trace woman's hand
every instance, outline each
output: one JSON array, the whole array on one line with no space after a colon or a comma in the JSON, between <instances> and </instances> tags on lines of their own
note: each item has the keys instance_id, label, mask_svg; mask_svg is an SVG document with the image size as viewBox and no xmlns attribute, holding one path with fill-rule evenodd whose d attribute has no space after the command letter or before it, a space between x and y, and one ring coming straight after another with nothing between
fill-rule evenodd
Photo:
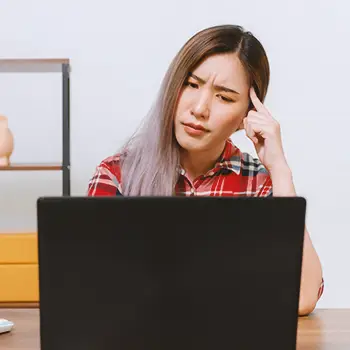
<instances>
[{"instance_id":1,"label":"woman's hand","mask_svg":"<svg viewBox=\"0 0 350 350\"><path fill-rule=\"evenodd\" d=\"M252 141L254 143L257 154L261 162L270 173L278 172L282 170L289 169L283 150L279 123L274 119L268 110L259 99L256 94L254 88L250 88L250 94L251 100L256 110L250 110L247 116L243 121L244 128L247 135Z\"/></svg>"}]
</instances>

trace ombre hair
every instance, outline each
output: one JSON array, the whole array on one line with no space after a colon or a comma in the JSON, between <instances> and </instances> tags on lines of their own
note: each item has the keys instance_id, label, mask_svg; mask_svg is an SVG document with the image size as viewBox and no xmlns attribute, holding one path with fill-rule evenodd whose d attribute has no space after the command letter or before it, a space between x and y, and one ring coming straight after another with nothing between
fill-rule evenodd
<instances>
[{"instance_id":1,"label":"ombre hair","mask_svg":"<svg viewBox=\"0 0 350 350\"><path fill-rule=\"evenodd\" d=\"M263 102L267 92L270 76L269 63L264 49L260 42L249 32L244 31L241 26L229 25L221 25L202 30L189 39L180 50L171 63L166 73L155 101L139 128L123 146L120 153L121 167L122 191L124 196L174 196L176 183L178 179L180 166L180 147L175 137L174 126L174 120L178 100L189 73L205 59L212 55L228 53L236 53L242 64L250 81L250 85L254 87L258 98Z\"/></svg>"}]
</instances>

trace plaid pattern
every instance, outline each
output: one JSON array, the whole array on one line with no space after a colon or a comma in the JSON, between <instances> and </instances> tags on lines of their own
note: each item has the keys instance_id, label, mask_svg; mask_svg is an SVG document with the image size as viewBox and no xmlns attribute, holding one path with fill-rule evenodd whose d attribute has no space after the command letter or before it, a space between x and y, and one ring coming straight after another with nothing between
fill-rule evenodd
<instances>
[{"instance_id":1,"label":"plaid pattern","mask_svg":"<svg viewBox=\"0 0 350 350\"><path fill-rule=\"evenodd\" d=\"M175 188L175 192L177 196L206 196L265 197L272 195L272 183L268 173L259 160L246 153L241 152L229 139L226 143L225 148L220 158L213 168L203 175L191 182L188 178L184 169L179 168L179 178ZM121 170L119 164L119 153L103 160L96 169L95 173L89 182L87 196L109 196L122 195L122 187Z\"/></svg>"},{"instance_id":2,"label":"plaid pattern","mask_svg":"<svg viewBox=\"0 0 350 350\"><path fill-rule=\"evenodd\" d=\"M179 168L179 178L175 190L176 196L225 196L244 197L248 196L255 197L265 197L273 195L272 188L272 181L267 171L258 159L254 158L250 155L242 152L228 139L224 150L220 158L213 168L203 175L197 178L192 183L188 178L184 169ZM95 172L88 185L87 196L111 196L122 195L122 186L121 171L119 163L119 154L104 159L97 167ZM318 292L318 300L324 292L324 281L322 278L322 282Z\"/></svg>"},{"instance_id":3,"label":"plaid pattern","mask_svg":"<svg viewBox=\"0 0 350 350\"><path fill-rule=\"evenodd\" d=\"M320 299L324 291L324 279L322 278L321 286L320 287L318 291L318 299Z\"/></svg>"}]
</instances>

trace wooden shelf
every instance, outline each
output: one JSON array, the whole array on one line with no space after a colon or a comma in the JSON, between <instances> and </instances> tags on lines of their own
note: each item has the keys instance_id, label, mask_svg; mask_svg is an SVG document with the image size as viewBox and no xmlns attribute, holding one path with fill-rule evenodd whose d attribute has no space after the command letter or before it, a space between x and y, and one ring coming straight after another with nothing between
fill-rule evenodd
<instances>
[{"instance_id":1,"label":"wooden shelf","mask_svg":"<svg viewBox=\"0 0 350 350\"><path fill-rule=\"evenodd\" d=\"M22 308L20 309L27 308L40 308L40 303L38 302L0 302L0 309L7 308Z\"/></svg>"},{"instance_id":2,"label":"wooden shelf","mask_svg":"<svg viewBox=\"0 0 350 350\"><path fill-rule=\"evenodd\" d=\"M69 65L69 59L64 58L60 59L56 58L51 59L0 59L0 72L6 73L15 72L62 72L62 65Z\"/></svg>"},{"instance_id":3,"label":"wooden shelf","mask_svg":"<svg viewBox=\"0 0 350 350\"><path fill-rule=\"evenodd\" d=\"M26 164L16 163L18 164L13 163L8 166L0 166L0 171L53 171L62 170L63 168L62 164Z\"/></svg>"}]
</instances>

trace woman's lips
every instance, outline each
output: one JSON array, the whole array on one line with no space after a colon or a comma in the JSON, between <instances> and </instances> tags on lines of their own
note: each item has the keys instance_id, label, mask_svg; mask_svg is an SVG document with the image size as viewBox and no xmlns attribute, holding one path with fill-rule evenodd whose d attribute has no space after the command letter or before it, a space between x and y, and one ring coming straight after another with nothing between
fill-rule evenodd
<instances>
[{"instance_id":1,"label":"woman's lips","mask_svg":"<svg viewBox=\"0 0 350 350\"><path fill-rule=\"evenodd\" d=\"M209 131L202 126L198 124L187 123L183 123L185 132L192 136L200 136Z\"/></svg>"}]
</instances>

